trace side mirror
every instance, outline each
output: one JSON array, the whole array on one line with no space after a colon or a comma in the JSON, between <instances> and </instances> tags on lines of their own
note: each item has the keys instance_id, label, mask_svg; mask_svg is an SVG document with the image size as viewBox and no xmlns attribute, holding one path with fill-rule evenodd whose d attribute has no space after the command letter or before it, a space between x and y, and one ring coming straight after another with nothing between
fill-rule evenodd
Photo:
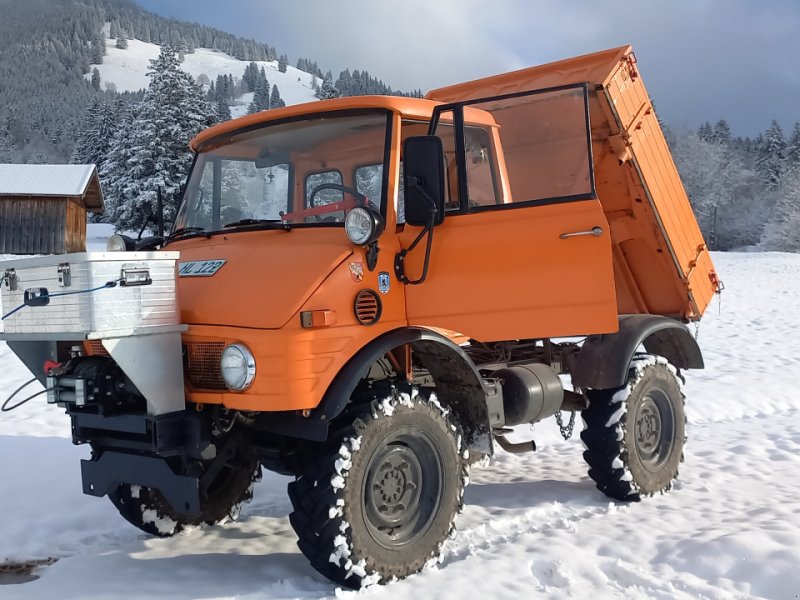
<instances>
[{"instance_id":1,"label":"side mirror","mask_svg":"<svg viewBox=\"0 0 800 600\"><path fill-rule=\"evenodd\" d=\"M426 226L430 224L432 212L434 213L433 225L439 225L444 220L445 208L445 181L443 145L440 138L435 136L418 136L406 138L403 147L405 202L405 222L414 226Z\"/></svg>"}]
</instances>

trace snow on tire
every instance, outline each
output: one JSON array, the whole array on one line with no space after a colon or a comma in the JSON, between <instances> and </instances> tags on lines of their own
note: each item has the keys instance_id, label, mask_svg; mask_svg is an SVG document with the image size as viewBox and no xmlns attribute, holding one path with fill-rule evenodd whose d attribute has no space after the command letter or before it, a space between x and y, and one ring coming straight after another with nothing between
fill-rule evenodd
<instances>
[{"instance_id":1,"label":"snow on tire","mask_svg":"<svg viewBox=\"0 0 800 600\"><path fill-rule=\"evenodd\" d=\"M683 458L683 449L685 441L685 425L684 398L676 371L664 358L653 356L637 356L632 363L627 384L619 389L587 391L590 406L582 412L584 427L581 437L585 445L584 458L589 466L589 475L595 482L598 489L608 496L623 501L638 501L642 497L669 490L678 474L678 467Z\"/></svg>"},{"instance_id":2,"label":"snow on tire","mask_svg":"<svg viewBox=\"0 0 800 600\"><path fill-rule=\"evenodd\" d=\"M289 485L289 495L293 506L290 521L298 536L298 546L316 570L335 582L348 587L357 588L403 578L439 561L444 542L454 534L454 519L462 507L463 490L467 482L464 454L458 429L433 394L426 398L415 393L397 393L388 399L351 407L338 419L327 440L307 462L301 475Z\"/></svg>"}]
</instances>

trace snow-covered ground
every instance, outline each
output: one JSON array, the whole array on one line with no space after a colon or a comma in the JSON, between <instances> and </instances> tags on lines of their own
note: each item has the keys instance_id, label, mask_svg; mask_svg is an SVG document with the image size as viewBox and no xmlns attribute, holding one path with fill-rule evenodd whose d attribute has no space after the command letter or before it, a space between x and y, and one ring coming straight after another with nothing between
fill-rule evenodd
<instances>
[{"instance_id":1,"label":"snow-covered ground","mask_svg":"<svg viewBox=\"0 0 800 600\"><path fill-rule=\"evenodd\" d=\"M536 426L537 454L514 456L499 451L492 466L473 472L457 537L449 544L441 566L398 583L357 593L338 590L310 567L298 550L287 516L291 508L285 494L286 478L266 473L238 523L194 529L167 540L149 538L125 523L107 501L81 495L79 460L89 451L70 445L68 424L61 412L38 401L0 417L0 561L59 558L54 565L40 569L38 581L0 587L0 598L28 599L163 598L238 598L242 599L348 597L397 599L442 598L727 598L760 597L791 600L800 594L800 396L795 389L800 373L800 254L715 254L714 258L727 288L720 307L715 300L698 332L708 370L689 373L686 387L689 443L679 482L672 493L627 506L612 501L597 492L585 472L579 439L562 442L553 420ZM0 343L0 398L30 376L5 346ZM531 428L522 426L515 434L521 439Z\"/></svg>"},{"instance_id":2,"label":"snow-covered ground","mask_svg":"<svg viewBox=\"0 0 800 600\"><path fill-rule=\"evenodd\" d=\"M133 39L128 41L128 49L116 49L115 39L108 39L106 54L101 65L93 65L100 73L102 87L111 82L119 92L140 90L148 87L149 81L146 75L149 69L150 61L158 57L160 49L158 45ZM241 61L221 51L199 48L194 53L185 55L181 68L196 79L201 75L206 75L211 81L215 81L218 75L231 75L236 79L241 79L249 61ZM259 67L264 67L269 85L277 85L282 99L289 105L312 101L316 100L312 84L312 75L288 65L285 73L278 71L278 61L256 61ZM238 99L231 110L234 117L245 114L247 106L252 99L252 94L246 94Z\"/></svg>"}]
</instances>

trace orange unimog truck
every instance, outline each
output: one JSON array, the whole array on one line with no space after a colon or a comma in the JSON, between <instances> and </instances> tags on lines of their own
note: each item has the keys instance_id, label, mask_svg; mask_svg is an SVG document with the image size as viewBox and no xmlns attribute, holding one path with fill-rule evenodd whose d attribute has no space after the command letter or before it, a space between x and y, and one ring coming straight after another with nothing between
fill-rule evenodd
<instances>
[{"instance_id":1,"label":"orange unimog truck","mask_svg":"<svg viewBox=\"0 0 800 600\"><path fill-rule=\"evenodd\" d=\"M30 332L68 299L31 286L23 261L4 264L7 309L20 301L26 306L3 321L10 345L48 386L48 401L67 407L76 444L90 444L93 455L81 465L85 493L109 497L125 519L152 535L171 536L187 524L216 523L235 513L264 468L295 477L288 488L300 549L320 573L351 587L405 577L437 558L462 505L467 465L492 454L495 443L509 452L534 451L535 442L513 443L504 437L513 426L556 416L567 434L566 413L582 412L589 475L606 495L625 502L668 490L678 473L685 437L682 371L704 367L699 346L684 324L699 320L719 286L714 268L645 89L630 46L431 91L425 99L382 97L341 98L261 112L212 127L191 141L196 159L170 236L139 241L112 237L109 253L56 257L60 276L81 264L114 264L120 285L85 291L95 315L105 300L138 298L140 312L166 318L126 328L89 326L72 337ZM159 260L173 261L165 274L155 275Z\"/></svg>"}]
</instances>

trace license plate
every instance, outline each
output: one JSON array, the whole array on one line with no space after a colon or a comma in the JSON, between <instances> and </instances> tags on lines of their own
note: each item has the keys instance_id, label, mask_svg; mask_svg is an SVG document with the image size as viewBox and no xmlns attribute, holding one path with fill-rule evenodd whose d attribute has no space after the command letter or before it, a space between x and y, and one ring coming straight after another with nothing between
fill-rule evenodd
<instances>
[{"instance_id":1,"label":"license plate","mask_svg":"<svg viewBox=\"0 0 800 600\"><path fill-rule=\"evenodd\" d=\"M217 260L196 261L182 262L178 263L178 275L181 277L209 277L214 275L227 261L223 259Z\"/></svg>"}]
</instances>

